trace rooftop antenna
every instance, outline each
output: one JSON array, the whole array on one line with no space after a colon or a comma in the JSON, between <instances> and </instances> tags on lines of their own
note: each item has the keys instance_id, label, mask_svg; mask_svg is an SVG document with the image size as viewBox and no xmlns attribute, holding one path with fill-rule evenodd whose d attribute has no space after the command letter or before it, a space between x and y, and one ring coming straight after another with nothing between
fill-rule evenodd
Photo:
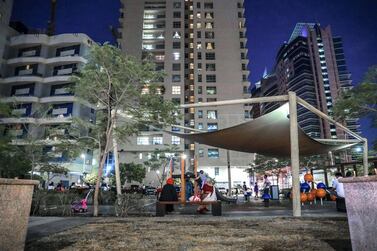
<instances>
[{"instance_id":1,"label":"rooftop antenna","mask_svg":"<svg viewBox=\"0 0 377 251\"><path fill-rule=\"evenodd\" d=\"M48 22L47 29L47 35L49 36L53 36L55 33L56 15L56 6L57 0L51 0L50 5L50 18Z\"/></svg>"}]
</instances>

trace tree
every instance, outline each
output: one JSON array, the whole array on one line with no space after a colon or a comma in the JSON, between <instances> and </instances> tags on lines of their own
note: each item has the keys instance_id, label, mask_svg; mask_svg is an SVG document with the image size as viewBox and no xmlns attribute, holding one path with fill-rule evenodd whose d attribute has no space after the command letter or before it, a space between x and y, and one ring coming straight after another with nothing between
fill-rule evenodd
<instances>
[{"instance_id":1,"label":"tree","mask_svg":"<svg viewBox=\"0 0 377 251\"><path fill-rule=\"evenodd\" d=\"M131 183L131 182L135 181L141 183L145 177L146 175L146 171L143 165L141 164L136 164L132 162L133 163L121 163L120 166L120 173L121 183L124 184L127 182Z\"/></svg>"},{"instance_id":2,"label":"tree","mask_svg":"<svg viewBox=\"0 0 377 251\"><path fill-rule=\"evenodd\" d=\"M334 108L334 113L337 118L344 120L348 118L352 118L369 117L372 122L372 127L377 127L377 65L375 65L370 67L366 73L362 82L358 85L352 89L342 93L340 97L336 102ZM374 144L374 148L377 149L377 140Z\"/></svg>"},{"instance_id":3,"label":"tree","mask_svg":"<svg viewBox=\"0 0 377 251\"><path fill-rule=\"evenodd\" d=\"M175 123L178 112L176 106L172 102L163 100L162 93L163 87L158 84L164 76L161 72L156 71L154 65L148 61L138 62L134 58L123 55L121 51L117 48L108 44L101 46L96 44L92 46L87 62L78 74L73 77L75 84L75 93L79 98L97 106L96 117L96 123L93 127L92 133L100 150L100 158L97 178L94 196L94 216L98 216L98 200L99 190L103 169L107 155L112 149L112 140L114 136L118 140L126 140L129 136L134 135L138 132L139 126L157 125L162 127Z\"/></svg>"}]
</instances>

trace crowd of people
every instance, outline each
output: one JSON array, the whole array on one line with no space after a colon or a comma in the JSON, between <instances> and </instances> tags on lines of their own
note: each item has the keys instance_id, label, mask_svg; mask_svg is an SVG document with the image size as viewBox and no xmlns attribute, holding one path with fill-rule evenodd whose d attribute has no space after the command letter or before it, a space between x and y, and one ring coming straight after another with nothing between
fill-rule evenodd
<instances>
[{"instance_id":1,"label":"crowd of people","mask_svg":"<svg viewBox=\"0 0 377 251\"><path fill-rule=\"evenodd\" d=\"M212 201L217 200L215 190L213 185L211 181L207 177L207 176L202 169L194 180L194 185L189 177L185 177L185 197L186 201L198 202L203 201ZM174 185L174 178L168 178L165 185L163 187L159 199L161 201L178 201L178 196L176 187ZM198 205L197 212L202 214L209 211L206 205ZM174 211L174 205L166 205L166 212L168 213Z\"/></svg>"}]
</instances>

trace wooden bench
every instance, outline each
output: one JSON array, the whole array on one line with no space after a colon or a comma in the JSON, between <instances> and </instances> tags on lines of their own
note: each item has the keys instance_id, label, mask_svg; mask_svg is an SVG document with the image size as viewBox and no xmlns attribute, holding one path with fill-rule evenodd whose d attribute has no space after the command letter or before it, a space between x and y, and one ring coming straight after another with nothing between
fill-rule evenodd
<instances>
[{"instance_id":1,"label":"wooden bench","mask_svg":"<svg viewBox=\"0 0 377 251\"><path fill-rule=\"evenodd\" d=\"M181 204L196 205L211 205L211 211L213 216L221 216L222 214L222 212L221 201L199 201L201 202L188 201L184 203L183 203L180 201L157 201L156 204L156 215L157 217L161 217L165 216L166 212L166 208L165 205L177 205Z\"/></svg>"}]
</instances>

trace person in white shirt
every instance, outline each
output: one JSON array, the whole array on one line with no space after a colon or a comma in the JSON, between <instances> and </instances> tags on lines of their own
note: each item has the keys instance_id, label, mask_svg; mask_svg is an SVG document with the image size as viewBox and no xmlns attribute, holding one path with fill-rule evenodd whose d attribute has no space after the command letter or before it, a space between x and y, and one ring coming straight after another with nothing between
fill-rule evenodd
<instances>
[{"instance_id":1,"label":"person in white shirt","mask_svg":"<svg viewBox=\"0 0 377 251\"><path fill-rule=\"evenodd\" d=\"M344 198L345 196L344 192L343 183L341 183L339 182L339 178L342 178L342 174L339 172L335 174L335 178L332 182L332 186L336 191L337 197L341 197Z\"/></svg>"}]
</instances>

